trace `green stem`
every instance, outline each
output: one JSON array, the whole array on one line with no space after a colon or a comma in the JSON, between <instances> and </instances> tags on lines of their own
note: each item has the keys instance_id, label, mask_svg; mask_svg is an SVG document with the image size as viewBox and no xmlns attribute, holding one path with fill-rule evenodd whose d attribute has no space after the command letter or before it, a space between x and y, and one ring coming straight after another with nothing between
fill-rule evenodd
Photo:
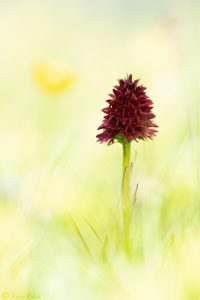
<instances>
[{"instance_id":1,"label":"green stem","mask_svg":"<svg viewBox=\"0 0 200 300\"><path fill-rule=\"evenodd\" d=\"M125 142L121 145L123 145L123 168L122 187L122 210L123 226L123 230L124 234L125 244L127 244L129 240L129 227L131 220L132 208L131 201L130 182L130 158L131 146L131 142Z\"/></svg>"}]
</instances>

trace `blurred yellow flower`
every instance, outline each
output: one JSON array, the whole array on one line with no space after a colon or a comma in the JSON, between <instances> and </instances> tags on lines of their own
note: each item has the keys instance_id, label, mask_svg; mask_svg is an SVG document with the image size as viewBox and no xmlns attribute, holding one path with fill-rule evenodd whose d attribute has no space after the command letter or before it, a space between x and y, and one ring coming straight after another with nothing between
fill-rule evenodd
<instances>
[{"instance_id":1,"label":"blurred yellow flower","mask_svg":"<svg viewBox=\"0 0 200 300\"><path fill-rule=\"evenodd\" d=\"M74 74L68 71L68 69L65 64L61 61L52 61L50 62L44 62L37 65L34 69L34 76L41 88L51 93L58 93L70 88L74 80Z\"/></svg>"}]
</instances>

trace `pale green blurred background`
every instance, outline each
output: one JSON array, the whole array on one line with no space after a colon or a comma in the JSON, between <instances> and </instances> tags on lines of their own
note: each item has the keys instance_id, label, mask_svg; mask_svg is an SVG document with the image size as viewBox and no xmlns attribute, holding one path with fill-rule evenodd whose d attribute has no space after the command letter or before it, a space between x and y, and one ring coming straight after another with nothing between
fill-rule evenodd
<instances>
[{"instance_id":1,"label":"pale green blurred background","mask_svg":"<svg viewBox=\"0 0 200 300\"><path fill-rule=\"evenodd\" d=\"M200 251L199 160L200 116L199 95L200 61L199 57L200 35L200 4L197 0L173 1L121 0L101 1L82 0L70 1L53 0L39 1L1 1L0 7L0 215L0 299L47 299L92 300L101 299L168 300L173 299L200 300ZM127 73L132 73L135 79L140 78L142 84L148 87L147 92L154 102L154 110L159 128L159 133L155 140L133 144L132 157L137 153L132 180L133 191L139 185L134 213L134 254L131 262L115 249L112 239L112 231L106 243L106 263L100 259L101 244L89 225L93 226L103 241L112 226L120 198L121 164L121 147L118 143L111 146L97 144L95 136L103 116L101 110L117 79L125 77ZM80 233L87 245L80 239ZM87 253L87 246L92 259Z\"/></svg>"}]
</instances>

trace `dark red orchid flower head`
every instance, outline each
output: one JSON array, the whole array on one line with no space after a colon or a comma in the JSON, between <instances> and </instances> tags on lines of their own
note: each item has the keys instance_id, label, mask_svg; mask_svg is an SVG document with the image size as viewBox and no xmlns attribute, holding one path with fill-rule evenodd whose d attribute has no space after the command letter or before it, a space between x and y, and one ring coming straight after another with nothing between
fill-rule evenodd
<instances>
[{"instance_id":1,"label":"dark red orchid flower head","mask_svg":"<svg viewBox=\"0 0 200 300\"><path fill-rule=\"evenodd\" d=\"M128 75L126 79L119 79L119 84L116 86L114 86L113 93L108 95L111 97L105 101L110 105L102 110L105 114L102 124L99 126L98 130L104 130L99 134L97 136L99 143L108 142L109 145L115 142L113 141L124 142L130 142L134 140L137 141L140 139L144 140L150 138L148 139L153 139L156 134L157 130L154 128L159 127L151 121L155 118L155 115L152 113L153 103L145 93L146 88L143 86L138 84L140 80L132 80L132 75Z\"/></svg>"}]
</instances>

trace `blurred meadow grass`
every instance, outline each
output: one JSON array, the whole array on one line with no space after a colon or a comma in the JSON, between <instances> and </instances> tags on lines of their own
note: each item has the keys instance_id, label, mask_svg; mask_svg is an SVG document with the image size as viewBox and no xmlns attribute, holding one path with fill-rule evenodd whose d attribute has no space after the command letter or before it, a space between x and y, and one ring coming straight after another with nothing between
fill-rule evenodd
<instances>
[{"instance_id":1,"label":"blurred meadow grass","mask_svg":"<svg viewBox=\"0 0 200 300\"><path fill-rule=\"evenodd\" d=\"M200 126L199 107L199 3L195 1L145 1L98 1L78 0L72 3L61 1L1 1L0 20L1 47L0 52L0 137L1 141L0 154L0 294L2 299L8 291L7 299L16 299L28 292L37 292L41 299L67 299L72 300L117 299L163 299L200 300L200 262L199 147ZM101 112L108 94L118 78L125 76L129 72L136 78L140 78L154 102L154 110L160 133L154 141L133 144L132 159L136 156L132 177L132 187L133 193L138 183L137 199L134 208L134 222L132 230L132 255L129 259L119 247L116 223L120 198L121 170L121 145L108 146L96 144L97 128L102 118Z\"/></svg>"}]
</instances>

